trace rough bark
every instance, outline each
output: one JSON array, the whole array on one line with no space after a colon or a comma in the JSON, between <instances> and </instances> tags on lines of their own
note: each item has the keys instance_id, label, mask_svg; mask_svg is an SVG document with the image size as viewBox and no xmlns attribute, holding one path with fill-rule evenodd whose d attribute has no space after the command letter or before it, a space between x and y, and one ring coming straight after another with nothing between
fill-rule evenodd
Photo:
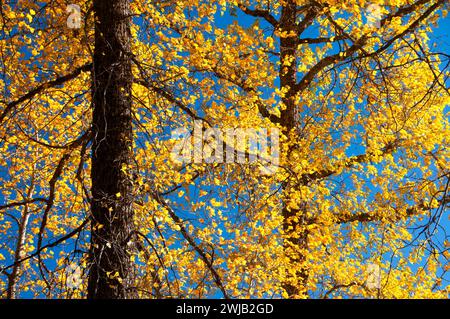
<instances>
[{"instance_id":1,"label":"rough bark","mask_svg":"<svg viewBox=\"0 0 450 319\"><path fill-rule=\"evenodd\" d=\"M299 42L299 26L296 22L297 12L297 6L295 1L287 1L282 9L279 26L280 30L289 35L286 37L280 37L280 68L279 73L281 90L284 88L288 90L282 100L285 108L281 113L281 124L283 129L283 133L292 138L300 138L296 129L298 125L298 110L296 104L297 63L296 59ZM300 209L292 209L288 208L291 184L288 179L283 186L283 195L284 201L282 210L283 220L283 229L285 234L284 249L290 265L296 268L294 274L288 271L283 286L289 298L294 298L299 296L302 291L301 287L305 286L307 278L307 274L305 270L300 267L304 260L301 250L306 248L308 235L305 229L303 231L302 210L304 214L304 207ZM287 151L287 161L294 150L292 146ZM294 222L294 217L299 218Z\"/></svg>"},{"instance_id":2,"label":"rough bark","mask_svg":"<svg viewBox=\"0 0 450 319\"><path fill-rule=\"evenodd\" d=\"M128 0L93 0L96 21L95 28L94 68L93 77L93 136L91 177L92 181L91 226L91 265L88 283L88 299L133 298L135 293L132 288L132 266L128 247L133 231L133 202L132 185L126 169L132 161L132 130L131 89L132 79L130 49L130 5Z\"/></svg>"}]
</instances>

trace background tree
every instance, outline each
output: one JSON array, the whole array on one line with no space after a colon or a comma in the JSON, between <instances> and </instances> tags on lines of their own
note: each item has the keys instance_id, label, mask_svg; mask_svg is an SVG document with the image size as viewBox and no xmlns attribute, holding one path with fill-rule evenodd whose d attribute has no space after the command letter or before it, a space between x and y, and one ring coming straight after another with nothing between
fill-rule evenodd
<instances>
[{"instance_id":1,"label":"background tree","mask_svg":"<svg viewBox=\"0 0 450 319\"><path fill-rule=\"evenodd\" d=\"M81 2L83 25L78 31L67 27L66 2L13 1L2 5L1 57L3 98L0 116L1 204L0 252L4 259L0 284L3 297L30 294L51 297L233 297L446 297L447 239L445 234L448 179L448 54L433 47L432 26L447 14L448 4L442 0L377 2L381 19L367 23L369 1L132 1L117 0ZM194 128L194 120L203 122L204 128L280 128L282 149L279 168L273 175L262 174L257 164L179 163L170 158L174 142L169 133L178 127ZM368 285L368 269L375 265L382 284ZM82 270L79 286L69 284L74 281L73 263ZM240 144L225 140L238 151L246 151Z\"/></svg>"}]
</instances>

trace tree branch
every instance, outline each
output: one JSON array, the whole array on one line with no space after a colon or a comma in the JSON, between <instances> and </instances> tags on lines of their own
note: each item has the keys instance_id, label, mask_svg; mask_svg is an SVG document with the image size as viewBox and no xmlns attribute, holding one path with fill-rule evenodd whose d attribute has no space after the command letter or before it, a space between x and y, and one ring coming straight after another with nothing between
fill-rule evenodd
<instances>
[{"instance_id":1,"label":"tree branch","mask_svg":"<svg viewBox=\"0 0 450 319\"><path fill-rule=\"evenodd\" d=\"M279 22L278 22L274 16L272 16L268 10L255 9L251 9L247 7L242 4L238 4L239 8L245 13L254 17L258 17L263 18L274 27L277 28Z\"/></svg>"},{"instance_id":2,"label":"tree branch","mask_svg":"<svg viewBox=\"0 0 450 319\"><path fill-rule=\"evenodd\" d=\"M7 103L5 108L0 115L0 124L2 124L3 120L11 113L13 109L21 103L27 100L31 99L42 92L46 89L60 85L77 77L83 72L90 71L92 67L92 63L88 63L74 70L73 72L42 84L38 86L14 101Z\"/></svg>"}]
</instances>

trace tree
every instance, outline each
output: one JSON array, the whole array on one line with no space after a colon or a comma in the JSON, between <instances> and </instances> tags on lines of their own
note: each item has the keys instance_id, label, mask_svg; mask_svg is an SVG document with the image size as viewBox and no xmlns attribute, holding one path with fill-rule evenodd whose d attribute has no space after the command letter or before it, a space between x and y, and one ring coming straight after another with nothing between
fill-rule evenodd
<instances>
[{"instance_id":1,"label":"tree","mask_svg":"<svg viewBox=\"0 0 450 319\"><path fill-rule=\"evenodd\" d=\"M132 144L132 107L131 88L132 84L131 57L130 9L129 2L124 0L114 1L99 0L93 2L95 18L95 33L93 89L93 120L92 131L93 137L91 174L92 178L91 221L91 267L89 277L88 298L125 298L133 294L126 290L131 270L129 248L133 231L133 194L131 180L122 168L130 165L133 157Z\"/></svg>"},{"instance_id":2,"label":"tree","mask_svg":"<svg viewBox=\"0 0 450 319\"><path fill-rule=\"evenodd\" d=\"M93 0L80 3L83 22L78 30L67 25L66 0L44 4L33 1L10 2L2 6L1 83L4 97L0 111L1 185L0 228L0 256L5 259L0 278L0 296L11 298L30 291L36 296L73 298L202 297L220 294L225 298L252 297L324 298L337 297L446 297L447 239L445 234L449 176L448 79L449 55L433 46L432 28L447 15L448 5L444 0L401 0L391 3L358 1L159 1ZM280 158L276 171L259 170L264 163L174 161L174 148L181 141L170 134L181 127L193 134L198 124L203 135L210 129L266 128L280 131ZM214 141L238 154L251 155L245 140L223 137ZM184 138L188 152L196 138Z\"/></svg>"}]
</instances>

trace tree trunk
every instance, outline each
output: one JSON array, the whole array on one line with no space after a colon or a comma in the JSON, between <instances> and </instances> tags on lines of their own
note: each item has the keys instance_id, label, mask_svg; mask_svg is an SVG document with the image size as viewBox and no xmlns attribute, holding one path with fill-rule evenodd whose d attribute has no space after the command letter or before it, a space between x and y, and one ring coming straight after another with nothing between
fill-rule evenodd
<instances>
[{"instance_id":1,"label":"tree trunk","mask_svg":"<svg viewBox=\"0 0 450 319\"><path fill-rule=\"evenodd\" d=\"M14 257L14 265L11 273L8 279L7 295L6 298L9 299L15 299L17 291L17 284L20 276L21 268L21 264L20 260L24 257L24 252L23 247L25 243L27 232L28 224L30 213L27 205L25 205L24 210L21 217L19 227L18 237Z\"/></svg>"},{"instance_id":2,"label":"tree trunk","mask_svg":"<svg viewBox=\"0 0 450 319\"><path fill-rule=\"evenodd\" d=\"M132 78L130 48L130 5L128 0L94 0L95 26L95 38L93 84L93 136L91 177L92 182L90 272L88 283L88 299L121 298L133 298L135 294L132 287L132 266L128 247L133 230L133 203L132 184L126 170L132 161L133 137L132 129L131 90Z\"/></svg>"},{"instance_id":3,"label":"tree trunk","mask_svg":"<svg viewBox=\"0 0 450 319\"><path fill-rule=\"evenodd\" d=\"M27 252L24 251L24 247L28 230L29 219L31 212L27 203L22 212L18 227L18 235L14 257L14 265L12 269L11 273L8 277L7 295L6 298L9 299L15 299L17 296L17 287L21 272L22 266L21 260ZM27 200L31 199L35 188L35 173L36 167L34 164L29 185L25 199Z\"/></svg>"},{"instance_id":4,"label":"tree trunk","mask_svg":"<svg viewBox=\"0 0 450 319\"><path fill-rule=\"evenodd\" d=\"M288 90L282 99L285 109L281 111L281 124L283 129L283 133L290 138L288 140L301 138L297 130L299 118L296 103L296 95L295 86L297 82L297 63L296 59L299 42L299 38L296 20L297 14L297 6L295 1L290 0L283 5L280 18L280 30L289 35L286 37L280 37L280 68L279 73L281 90L284 88ZM283 193L284 199L282 211L283 219L283 230L285 235L284 242L284 251L289 261L289 265L283 287L289 298L299 297L304 291L303 287L306 285L307 273L303 267L304 257L302 250L306 249L308 235L303 221L305 214L306 205L303 202L300 209L293 209L288 207L292 185L290 179L283 184ZM289 146L287 152L286 165L288 165L293 151L295 150L294 146Z\"/></svg>"}]
</instances>

